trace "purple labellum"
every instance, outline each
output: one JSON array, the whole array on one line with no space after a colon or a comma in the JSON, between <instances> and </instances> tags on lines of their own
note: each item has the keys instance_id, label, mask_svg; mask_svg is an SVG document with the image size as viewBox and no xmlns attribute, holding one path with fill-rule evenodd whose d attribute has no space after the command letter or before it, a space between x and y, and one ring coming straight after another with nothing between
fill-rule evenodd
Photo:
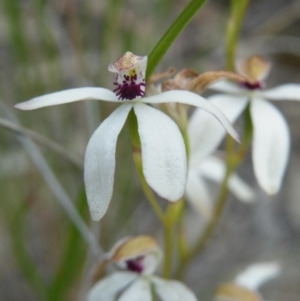
<instances>
[{"instance_id":1,"label":"purple labellum","mask_svg":"<svg viewBox=\"0 0 300 301\"><path fill-rule=\"evenodd\" d=\"M259 90L263 89L263 84L260 82L251 83L249 82L243 82L239 84L242 86L240 87L246 88L248 90Z\"/></svg>"},{"instance_id":2,"label":"purple labellum","mask_svg":"<svg viewBox=\"0 0 300 301\"><path fill-rule=\"evenodd\" d=\"M133 76L125 75L122 77L124 78L121 84L117 82L113 83L118 86L117 88L113 90L116 94L120 100L130 100L134 99L138 97L143 97L145 94L145 83L144 81L139 83L137 83L137 76L135 73ZM118 74L117 76L117 81L118 79Z\"/></svg>"},{"instance_id":3,"label":"purple labellum","mask_svg":"<svg viewBox=\"0 0 300 301\"><path fill-rule=\"evenodd\" d=\"M133 272L140 274L143 272L143 268L142 263L144 257L142 256L140 257L138 257L138 258L126 261L127 267L127 269Z\"/></svg>"}]
</instances>

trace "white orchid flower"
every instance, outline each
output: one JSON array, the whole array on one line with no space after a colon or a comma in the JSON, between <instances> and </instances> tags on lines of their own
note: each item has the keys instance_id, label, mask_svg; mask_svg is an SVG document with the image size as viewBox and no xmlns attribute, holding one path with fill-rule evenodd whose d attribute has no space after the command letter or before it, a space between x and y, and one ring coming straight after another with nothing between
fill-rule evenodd
<instances>
[{"instance_id":1,"label":"white orchid flower","mask_svg":"<svg viewBox=\"0 0 300 301\"><path fill-rule=\"evenodd\" d=\"M250 100L250 110L253 127L253 134L252 155L255 175L260 186L270 195L277 193L281 186L288 160L290 147L290 137L287 124L281 112L266 99L275 101L282 100L300 100L300 84L286 84L267 90L263 89L265 79L270 69L270 64L257 56L253 56L246 60L239 62L237 69L239 73L247 78L247 81L243 82L239 85L226 81L221 81L213 84L208 88L225 93L223 94L214 95L210 100L221 109L227 107L228 112L227 116L232 123L243 112ZM222 139L225 134L222 129L217 126L213 135L215 140Z\"/></svg>"},{"instance_id":2,"label":"white orchid flower","mask_svg":"<svg viewBox=\"0 0 300 301\"><path fill-rule=\"evenodd\" d=\"M278 262L260 262L262 263L257 263L249 265L249 266L235 277L234 283L247 288L250 290L256 291L265 283L271 280L279 275L280 271L280 266Z\"/></svg>"},{"instance_id":3,"label":"white orchid flower","mask_svg":"<svg viewBox=\"0 0 300 301\"><path fill-rule=\"evenodd\" d=\"M148 236L140 236L124 240L117 244L109 254L110 260L116 264L120 268L125 270L116 272L101 280L94 285L89 292L87 297L87 301L151 301L153 292L161 301L198 301L193 292L182 283L178 281L162 279L153 275L161 258L161 252L155 240Z\"/></svg>"},{"instance_id":4,"label":"white orchid flower","mask_svg":"<svg viewBox=\"0 0 300 301\"><path fill-rule=\"evenodd\" d=\"M227 283L220 285L216 293L215 301L223 301L227 300L234 301L246 301L250 300L257 301L264 301L265 299L260 295L259 289L263 284L273 279L279 275L280 271L280 265L276 262L263 262L250 265L243 271L236 276L232 283Z\"/></svg>"},{"instance_id":5,"label":"white orchid flower","mask_svg":"<svg viewBox=\"0 0 300 301\"><path fill-rule=\"evenodd\" d=\"M201 109L196 109L193 113L189 121L187 129L189 144L189 160L188 175L185 193L186 198L196 212L206 219L210 219L212 213L213 203L212 196L206 183L205 179L211 180L217 183L221 183L225 177L226 167L224 161L218 157L210 155L216 150L223 137L223 133L219 131L219 126L217 122L207 114L203 113ZM228 189L236 196L238 200L249 203L254 201L254 193L250 186L243 181L236 173L233 173L230 178L228 184ZM232 119L230 106L222 106L223 113ZM210 102L214 104L213 98Z\"/></svg>"},{"instance_id":6,"label":"white orchid flower","mask_svg":"<svg viewBox=\"0 0 300 301\"><path fill-rule=\"evenodd\" d=\"M112 102L123 103L115 111L100 124L90 139L86 149L84 167L84 177L87 196L90 212L93 220L100 220L106 212L113 193L116 145L118 136L126 121L129 113L133 109L137 119L139 136L141 143L143 171L147 182L151 188L164 198L173 202L182 197L186 181L187 167L185 148L181 134L176 124L166 114L146 104L152 104L176 102L197 106L215 116L228 132L238 141L238 136L228 120L220 110L203 98L193 93L185 91L171 91L148 97L144 97L145 93L145 76L147 57L141 57L127 52L114 63L109 65L109 71L116 73L116 80L114 84L118 87L113 91L103 88L88 87L72 89L41 96L15 106L23 110L30 110L38 108L89 99L102 100Z\"/></svg>"}]
</instances>

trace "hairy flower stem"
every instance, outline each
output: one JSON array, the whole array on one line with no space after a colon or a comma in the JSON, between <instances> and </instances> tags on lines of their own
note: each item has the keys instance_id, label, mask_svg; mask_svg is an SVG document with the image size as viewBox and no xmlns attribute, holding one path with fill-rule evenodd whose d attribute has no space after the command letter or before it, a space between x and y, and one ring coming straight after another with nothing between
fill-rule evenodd
<instances>
[{"instance_id":1,"label":"hairy flower stem","mask_svg":"<svg viewBox=\"0 0 300 301\"><path fill-rule=\"evenodd\" d=\"M234 70L234 63L236 56L236 46L241 25L249 0L231 0L230 13L226 28L226 35L225 50L226 64L226 68L229 72Z\"/></svg>"}]
</instances>

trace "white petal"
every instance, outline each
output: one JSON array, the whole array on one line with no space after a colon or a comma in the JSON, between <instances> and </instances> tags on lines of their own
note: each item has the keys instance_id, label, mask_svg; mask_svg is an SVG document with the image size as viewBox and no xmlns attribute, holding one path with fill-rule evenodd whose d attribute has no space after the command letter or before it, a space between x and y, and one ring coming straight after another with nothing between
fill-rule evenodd
<instances>
[{"instance_id":1,"label":"white petal","mask_svg":"<svg viewBox=\"0 0 300 301\"><path fill-rule=\"evenodd\" d=\"M245 94L245 90L244 89L239 87L238 85L226 80L222 80L215 83L214 83L208 87L210 89L222 92L232 94Z\"/></svg>"},{"instance_id":2,"label":"white petal","mask_svg":"<svg viewBox=\"0 0 300 301\"><path fill-rule=\"evenodd\" d=\"M115 299L120 292L121 291L127 287L136 277L137 279L137 274L128 272L116 272L109 276L110 277L105 278L94 285L89 292L87 297L87 301L115 301Z\"/></svg>"},{"instance_id":3,"label":"white petal","mask_svg":"<svg viewBox=\"0 0 300 301\"><path fill-rule=\"evenodd\" d=\"M118 301L150 301L152 300L150 282L145 278L140 277L140 278L135 281L117 300Z\"/></svg>"},{"instance_id":4,"label":"white petal","mask_svg":"<svg viewBox=\"0 0 300 301\"><path fill-rule=\"evenodd\" d=\"M111 91L104 88L87 87L83 88L78 88L66 90L61 91L48 94L34 98L28 101L17 104L15 107L22 110L31 110L49 106L57 105L89 99L94 99L108 101L112 101L117 102L118 100L115 94Z\"/></svg>"},{"instance_id":5,"label":"white petal","mask_svg":"<svg viewBox=\"0 0 300 301\"><path fill-rule=\"evenodd\" d=\"M138 130L141 142L142 156L143 171L146 179L151 188L157 192L160 196L170 201L175 201L182 197L186 183L187 169L187 162L185 148L182 136L175 122L165 114L156 109L141 103L133 105L138 121Z\"/></svg>"},{"instance_id":6,"label":"white petal","mask_svg":"<svg viewBox=\"0 0 300 301\"><path fill-rule=\"evenodd\" d=\"M186 187L185 195L188 202L198 214L208 220L210 219L212 211L212 204L213 204L209 190L207 186L200 176L193 168L188 171L188 177Z\"/></svg>"},{"instance_id":7,"label":"white petal","mask_svg":"<svg viewBox=\"0 0 300 301\"><path fill-rule=\"evenodd\" d=\"M216 149L224 137L226 132L217 120L211 115L200 109L196 109L192 115L188 125L188 132L190 147L190 156L191 164L193 165L199 162ZM243 111L247 103L247 98L242 96L239 97L220 94L208 98L208 101L220 109L225 115L231 123L234 123L238 117Z\"/></svg>"},{"instance_id":8,"label":"white petal","mask_svg":"<svg viewBox=\"0 0 300 301\"><path fill-rule=\"evenodd\" d=\"M197 301L197 299L194 293L186 286L182 283L178 281L170 280L164 280L160 278L156 277L152 277L152 283L153 281L155 291L159 297L162 301Z\"/></svg>"},{"instance_id":9,"label":"white petal","mask_svg":"<svg viewBox=\"0 0 300 301\"><path fill-rule=\"evenodd\" d=\"M204 176L209 179L219 183L224 179L226 168L225 163L220 159L216 157L209 157L200 164L199 168L199 172ZM240 200L246 202L254 202L254 192L251 187L242 180L237 174L233 173L230 178L228 184L228 189Z\"/></svg>"},{"instance_id":10,"label":"white petal","mask_svg":"<svg viewBox=\"0 0 300 301\"><path fill-rule=\"evenodd\" d=\"M130 104L123 104L114 111L109 117L105 119L93 134L88 143L85 154L84 171L84 175L85 185L90 212L93 220L97 220L101 219L107 210L110 201L112 196L114 180L115 164L115 155L117 138L127 118L128 114L132 107Z\"/></svg>"},{"instance_id":11,"label":"white petal","mask_svg":"<svg viewBox=\"0 0 300 301\"><path fill-rule=\"evenodd\" d=\"M273 100L296 100L300 101L300 85L298 84L285 84L274 88L273 89L265 90L259 93L264 97Z\"/></svg>"},{"instance_id":12,"label":"white petal","mask_svg":"<svg viewBox=\"0 0 300 301\"><path fill-rule=\"evenodd\" d=\"M247 288L251 290L256 290L266 282L274 278L278 275L280 271L280 267L278 263L276 262L272 262L268 263L260 263L251 265L244 270L243 272L238 275L234 281L235 283Z\"/></svg>"},{"instance_id":13,"label":"white petal","mask_svg":"<svg viewBox=\"0 0 300 301\"><path fill-rule=\"evenodd\" d=\"M168 91L157 95L144 98L141 102L148 103L164 103L175 102L187 104L199 107L205 111L215 116L226 130L235 140L239 141L239 137L237 133L234 129L231 124L223 113L215 106L209 102L204 98L194 93L188 91L176 90Z\"/></svg>"},{"instance_id":14,"label":"white petal","mask_svg":"<svg viewBox=\"0 0 300 301\"><path fill-rule=\"evenodd\" d=\"M270 103L262 99L254 99L251 104L251 115L254 129L253 146L253 157L254 171L257 179L261 187L269 194L276 194L280 188L288 160L290 145L290 137L288 127L286 122L280 111Z\"/></svg>"}]
</instances>

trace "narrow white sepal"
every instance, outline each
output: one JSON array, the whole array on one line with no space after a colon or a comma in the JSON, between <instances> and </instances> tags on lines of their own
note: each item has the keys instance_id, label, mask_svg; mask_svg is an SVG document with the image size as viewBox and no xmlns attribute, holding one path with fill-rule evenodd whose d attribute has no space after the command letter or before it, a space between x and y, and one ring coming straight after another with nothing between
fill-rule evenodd
<instances>
[{"instance_id":1,"label":"narrow white sepal","mask_svg":"<svg viewBox=\"0 0 300 301\"><path fill-rule=\"evenodd\" d=\"M267 90L261 91L260 94L263 98L266 98L272 100L291 100L300 101L300 84L286 84Z\"/></svg>"},{"instance_id":2,"label":"narrow white sepal","mask_svg":"<svg viewBox=\"0 0 300 301\"><path fill-rule=\"evenodd\" d=\"M126 272L116 272L106 278L105 278L94 285L89 292L86 301L114 301L119 293L127 287L130 283L136 279L138 275L134 273Z\"/></svg>"},{"instance_id":3,"label":"narrow white sepal","mask_svg":"<svg viewBox=\"0 0 300 301\"><path fill-rule=\"evenodd\" d=\"M142 157L143 171L147 182L153 190L157 192L162 197L170 201L177 201L183 195L186 182L187 172L187 162L185 148L182 136L175 122L165 114L158 110L142 103L136 103L134 109L138 123L138 130L141 142Z\"/></svg>"},{"instance_id":4,"label":"narrow white sepal","mask_svg":"<svg viewBox=\"0 0 300 301\"><path fill-rule=\"evenodd\" d=\"M252 100L251 107L251 115L254 129L253 138L253 157L254 171L259 184L270 195L277 193L281 187L282 181L288 160L290 147L290 138L288 126L281 112L274 106L266 100L256 98Z\"/></svg>"},{"instance_id":5,"label":"narrow white sepal","mask_svg":"<svg viewBox=\"0 0 300 301\"><path fill-rule=\"evenodd\" d=\"M241 94L241 95L245 94L245 90L242 88L241 88L236 84L230 82L226 80L220 80L222 81L218 81L210 85L208 88L209 89L221 92L232 94Z\"/></svg>"},{"instance_id":6,"label":"narrow white sepal","mask_svg":"<svg viewBox=\"0 0 300 301\"><path fill-rule=\"evenodd\" d=\"M106 101L119 102L114 92L110 90L104 88L94 87L85 87L83 88L77 88L66 90L61 91L48 94L34 98L28 101L16 104L15 107L22 110L31 110L49 106L57 105L89 99L93 99Z\"/></svg>"},{"instance_id":7,"label":"narrow white sepal","mask_svg":"<svg viewBox=\"0 0 300 301\"><path fill-rule=\"evenodd\" d=\"M152 300L150 283L147 278L141 277L139 277L125 292L121 294L121 296L116 300L119 301L150 301Z\"/></svg>"},{"instance_id":8,"label":"narrow white sepal","mask_svg":"<svg viewBox=\"0 0 300 301\"><path fill-rule=\"evenodd\" d=\"M93 134L88 143L85 154L84 169L84 175L85 185L88 203L91 215L93 220L97 221L101 219L107 210L113 191L115 164L115 155L117 138L123 126L132 107L132 104L124 104L119 107L108 117L100 125Z\"/></svg>"},{"instance_id":9,"label":"narrow white sepal","mask_svg":"<svg viewBox=\"0 0 300 301\"><path fill-rule=\"evenodd\" d=\"M203 176L217 183L221 183L224 179L226 168L224 161L216 157L209 156L198 166L199 173ZM235 195L239 201L250 203L254 201L254 192L252 188L246 183L234 172L230 177L228 183L228 187L229 191Z\"/></svg>"},{"instance_id":10,"label":"narrow white sepal","mask_svg":"<svg viewBox=\"0 0 300 301\"><path fill-rule=\"evenodd\" d=\"M142 102L147 103L165 103L174 102L186 104L191 105L198 107L211 114L219 121L226 130L233 138L239 142L239 136L231 124L222 111L221 111L215 106L209 102L204 98L194 93L188 91L178 90L169 91L153 96L147 97L142 99Z\"/></svg>"},{"instance_id":11,"label":"narrow white sepal","mask_svg":"<svg viewBox=\"0 0 300 301\"><path fill-rule=\"evenodd\" d=\"M212 212L212 206L213 202L208 188L204 181L202 180L201 175L197 174L196 170L191 168L188 172L188 176L185 193L187 201L198 214L208 220L210 219Z\"/></svg>"},{"instance_id":12,"label":"narrow white sepal","mask_svg":"<svg viewBox=\"0 0 300 301\"><path fill-rule=\"evenodd\" d=\"M216 119L212 115L208 114L199 108L195 110L190 119L187 131L189 137L190 149L190 160L192 165L196 164L213 152L218 147L227 132L224 129ZM218 94L206 99L211 103L220 109L225 115L231 123L234 123L238 117L243 111L247 103L247 98L242 96L233 96L222 94Z\"/></svg>"},{"instance_id":13,"label":"narrow white sepal","mask_svg":"<svg viewBox=\"0 0 300 301\"><path fill-rule=\"evenodd\" d=\"M271 262L267 263L263 262L265 263L259 263L248 266L246 269L239 274L238 275L234 281L237 284L247 288L251 290L256 290L266 282L276 277L280 272L280 265L276 262Z\"/></svg>"},{"instance_id":14,"label":"narrow white sepal","mask_svg":"<svg viewBox=\"0 0 300 301\"><path fill-rule=\"evenodd\" d=\"M164 280L160 278L156 277L152 277L151 279L153 283L155 292L156 292L159 297L162 301L197 301L197 299L194 293L186 286L182 283L178 281L172 280Z\"/></svg>"}]
</instances>

